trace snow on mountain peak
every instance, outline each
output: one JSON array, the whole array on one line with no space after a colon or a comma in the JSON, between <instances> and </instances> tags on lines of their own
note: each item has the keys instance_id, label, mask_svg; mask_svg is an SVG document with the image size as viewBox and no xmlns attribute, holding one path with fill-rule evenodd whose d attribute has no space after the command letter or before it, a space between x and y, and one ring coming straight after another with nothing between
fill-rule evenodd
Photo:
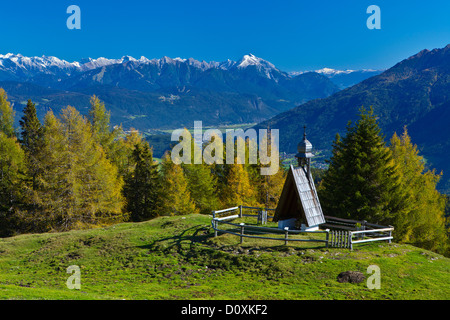
<instances>
[{"instance_id":1,"label":"snow on mountain peak","mask_svg":"<svg viewBox=\"0 0 450 320\"><path fill-rule=\"evenodd\" d=\"M6 54L0 54L0 69L14 73L19 70L25 71L31 77L37 72L41 72L49 74L55 74L62 72L67 75L73 74L79 72L83 72L99 68L117 64L127 64L127 68L135 68L141 65L150 64L158 65L160 68L166 64L175 64L184 63L204 71L213 68L224 70L239 69L244 69L250 66L254 66L260 72L264 74L267 78L277 80L281 72L271 63L250 53L245 55L238 62L228 59L222 62L210 61L212 62L200 61L192 58L186 59L178 57L173 59L169 57L165 56L159 59L149 59L143 56L138 59L127 55L117 59L113 59L101 57L95 59L91 58L83 58L78 61L70 62L63 60L53 56L31 57L26 57L20 54L8 53Z\"/></svg>"},{"instance_id":2,"label":"snow on mountain peak","mask_svg":"<svg viewBox=\"0 0 450 320\"><path fill-rule=\"evenodd\" d=\"M325 67L325 68L320 69L315 71L315 72L326 75L331 75L344 74L342 73L347 74L354 72L356 70L339 70L328 68Z\"/></svg>"},{"instance_id":3,"label":"snow on mountain peak","mask_svg":"<svg viewBox=\"0 0 450 320\"><path fill-rule=\"evenodd\" d=\"M262 66L268 68L276 69L274 65L271 63L261 58L259 58L254 55L250 53L251 54L245 55L244 55L238 63L237 67L239 68L243 68L247 67L251 65L258 66Z\"/></svg>"},{"instance_id":4,"label":"snow on mountain peak","mask_svg":"<svg viewBox=\"0 0 450 320\"><path fill-rule=\"evenodd\" d=\"M277 78L273 74L281 72L271 63L250 53L250 54L245 55L236 63L236 67L240 69L246 68L250 66L255 66L259 71L264 72L267 78L276 80L277 82Z\"/></svg>"}]
</instances>

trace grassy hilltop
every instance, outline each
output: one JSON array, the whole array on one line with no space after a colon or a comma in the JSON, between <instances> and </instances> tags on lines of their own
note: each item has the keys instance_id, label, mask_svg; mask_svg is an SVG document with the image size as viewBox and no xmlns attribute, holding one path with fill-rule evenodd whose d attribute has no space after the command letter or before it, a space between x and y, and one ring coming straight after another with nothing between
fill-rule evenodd
<instances>
[{"instance_id":1,"label":"grassy hilltop","mask_svg":"<svg viewBox=\"0 0 450 320\"><path fill-rule=\"evenodd\" d=\"M305 248L295 245L283 246L283 242L271 244L247 240L240 246L239 238L224 234L214 239L209 216L192 215L183 217L162 217L142 223L125 223L104 228L56 233L23 235L10 238L0 239L0 299L215 299L407 299L450 299L450 259L431 252L408 245L382 242L356 246L354 250L329 248ZM344 271L360 271L368 277L367 266L377 264L381 272L381 289L368 289L365 281L358 284L337 282L337 275ZM69 265L78 265L81 269L81 290L67 289L66 282L70 275L65 271Z\"/></svg>"}]
</instances>

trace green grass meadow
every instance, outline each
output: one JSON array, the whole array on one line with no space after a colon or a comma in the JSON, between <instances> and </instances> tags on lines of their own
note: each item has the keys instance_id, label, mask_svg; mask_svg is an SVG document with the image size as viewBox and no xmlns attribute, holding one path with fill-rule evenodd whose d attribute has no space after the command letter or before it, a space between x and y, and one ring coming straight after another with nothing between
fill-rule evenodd
<instances>
[{"instance_id":1,"label":"green grass meadow","mask_svg":"<svg viewBox=\"0 0 450 320\"><path fill-rule=\"evenodd\" d=\"M103 228L56 233L20 235L15 237L0 239L0 299L103 300L177 300L181 299L224 300L271 300L330 299L347 300L376 299L413 300L450 299L450 259L431 252L408 245L382 242L356 245L354 250L329 248L303 243L284 245L284 241L274 241L247 239L241 245L238 237L228 234L222 234L215 238L211 225L211 217L202 215L191 215L180 217L160 217L143 223L125 223ZM359 271L370 277L367 268L371 265L379 266L381 274L381 289L369 289L365 281L361 283L339 283L336 276L343 271ZM66 281L72 275L66 272L70 265L78 265L81 273L81 286L80 290L67 288Z\"/></svg>"}]
</instances>

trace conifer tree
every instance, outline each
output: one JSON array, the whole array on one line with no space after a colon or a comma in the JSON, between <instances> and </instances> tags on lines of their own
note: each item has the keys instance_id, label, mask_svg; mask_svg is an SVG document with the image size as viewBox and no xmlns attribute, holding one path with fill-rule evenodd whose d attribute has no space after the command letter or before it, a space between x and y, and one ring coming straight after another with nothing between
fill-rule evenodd
<instances>
[{"instance_id":1,"label":"conifer tree","mask_svg":"<svg viewBox=\"0 0 450 320\"><path fill-rule=\"evenodd\" d=\"M196 144L192 138L191 143L192 147L191 158L191 164L181 164L188 183L188 186L192 199L200 213L206 214L211 212L216 209L218 205L217 186L217 181L212 172L213 165L208 165L202 160L194 161L194 155L202 155L202 147Z\"/></svg>"},{"instance_id":2,"label":"conifer tree","mask_svg":"<svg viewBox=\"0 0 450 320\"><path fill-rule=\"evenodd\" d=\"M16 135L16 134L14 126L14 120L15 112L7 98L7 95L3 88L0 88L0 131L1 131L8 137L12 137Z\"/></svg>"},{"instance_id":3,"label":"conifer tree","mask_svg":"<svg viewBox=\"0 0 450 320\"><path fill-rule=\"evenodd\" d=\"M392 221L394 214L403 208L405 199L399 187L399 180L390 150L385 144L372 109L367 110L363 107L360 111L360 117L354 126L349 122L346 136L341 140L338 135L333 145L333 153L329 163L330 165L322 181L319 197L325 214L346 218L383 223Z\"/></svg>"},{"instance_id":4,"label":"conifer tree","mask_svg":"<svg viewBox=\"0 0 450 320\"><path fill-rule=\"evenodd\" d=\"M204 214L211 213L211 211L216 209L218 205L218 200L216 188L216 181L214 176L212 175L210 166L203 163L201 164L197 164L183 165L183 169L187 179L188 185L189 190L194 203L200 212Z\"/></svg>"},{"instance_id":5,"label":"conifer tree","mask_svg":"<svg viewBox=\"0 0 450 320\"><path fill-rule=\"evenodd\" d=\"M25 162L25 155L15 137L8 137L4 132L0 131L0 236L7 236L11 235L16 231L15 228L17 224L16 217L16 213L23 201L22 199L24 188L23 182L26 171Z\"/></svg>"},{"instance_id":6,"label":"conifer tree","mask_svg":"<svg viewBox=\"0 0 450 320\"><path fill-rule=\"evenodd\" d=\"M433 171L425 170L425 166L422 155L420 156L416 146L412 143L407 131L406 127L401 137L396 134L391 138L390 145L394 160L397 165L397 170L400 176L401 188L407 196L406 206L403 210L397 213L393 222L395 229L395 238L399 241L409 243L426 249L445 253L448 245L448 236L446 235L445 220L445 205L446 201L445 196L441 194L436 190L436 186L442 174L437 174Z\"/></svg>"},{"instance_id":7,"label":"conifer tree","mask_svg":"<svg viewBox=\"0 0 450 320\"><path fill-rule=\"evenodd\" d=\"M274 209L278 204L279 199L286 179L287 172L283 168L280 160L280 166L278 171L273 175L260 176L258 188L258 196L257 200L260 204L264 204L265 207Z\"/></svg>"},{"instance_id":8,"label":"conifer tree","mask_svg":"<svg viewBox=\"0 0 450 320\"><path fill-rule=\"evenodd\" d=\"M182 168L181 165L174 164L169 153L167 151L162 160L161 167L162 191L162 198L160 206L160 211L161 215L184 215L194 213L198 213L198 210L195 205L190 194L187 181Z\"/></svg>"},{"instance_id":9,"label":"conifer tree","mask_svg":"<svg viewBox=\"0 0 450 320\"><path fill-rule=\"evenodd\" d=\"M281 158L278 159L278 170L275 174L265 175L261 174L262 168L271 166L269 165L262 165L259 157L257 164L250 164L248 160L246 162L246 170L248 171L251 184L255 190L257 203L267 208L276 208L283 188L287 173L283 166ZM271 154L272 150L272 143L268 137L264 137L260 142L260 146L266 145L267 147L268 154Z\"/></svg>"},{"instance_id":10,"label":"conifer tree","mask_svg":"<svg viewBox=\"0 0 450 320\"><path fill-rule=\"evenodd\" d=\"M95 95L90 98L90 107L89 111L88 118L92 126L93 136L102 147L108 152L115 137L115 135L110 127L110 112L106 110L104 103Z\"/></svg>"},{"instance_id":11,"label":"conifer tree","mask_svg":"<svg viewBox=\"0 0 450 320\"><path fill-rule=\"evenodd\" d=\"M136 145L142 142L142 137L137 130L131 128L129 132L126 134L121 126L116 126L111 129L110 118L110 112L106 110L105 104L95 95L90 98L90 107L88 117L92 127L93 137L102 147L106 153L107 158L118 168L118 172L121 177L125 179L129 176L134 169L133 151Z\"/></svg>"},{"instance_id":12,"label":"conifer tree","mask_svg":"<svg viewBox=\"0 0 450 320\"><path fill-rule=\"evenodd\" d=\"M260 205L259 204L256 199L257 195L254 188L251 184L248 172L243 164L233 164L235 165L230 165L230 169L227 176L227 183L224 188L221 200L224 206L229 207L233 207L239 205L256 206Z\"/></svg>"},{"instance_id":13,"label":"conifer tree","mask_svg":"<svg viewBox=\"0 0 450 320\"><path fill-rule=\"evenodd\" d=\"M77 110L70 106L62 111L61 120L57 119L52 112L48 113L45 119L43 139L44 143L40 157L40 164L44 173L39 182L41 186L38 191L40 202L45 214L42 218L46 228L64 230L98 224L110 223L123 220L122 210L123 204L122 189L123 181L118 175L117 169L107 158L101 146L95 141L90 124Z\"/></svg>"},{"instance_id":14,"label":"conifer tree","mask_svg":"<svg viewBox=\"0 0 450 320\"><path fill-rule=\"evenodd\" d=\"M36 178L39 173L38 161L37 157L39 152L43 145L43 129L41 124L37 116L35 104L29 99L24 110L24 114L22 118L19 122L21 127L21 135L20 142L27 156L27 161L28 171L32 181L32 188L35 189L37 188L36 182Z\"/></svg>"},{"instance_id":15,"label":"conifer tree","mask_svg":"<svg viewBox=\"0 0 450 320\"><path fill-rule=\"evenodd\" d=\"M146 141L142 141L141 143L136 144L132 154L135 167L133 172L125 179L124 193L127 203L126 208L131 215L130 217L132 221L142 221L147 220L158 215L158 210L161 193L161 187L157 167L158 166L153 160L152 151Z\"/></svg>"}]
</instances>

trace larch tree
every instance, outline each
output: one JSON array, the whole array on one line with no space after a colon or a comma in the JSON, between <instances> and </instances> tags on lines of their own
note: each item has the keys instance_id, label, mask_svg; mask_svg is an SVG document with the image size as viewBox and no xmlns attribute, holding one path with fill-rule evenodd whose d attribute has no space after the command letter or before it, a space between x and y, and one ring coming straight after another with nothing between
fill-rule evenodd
<instances>
[{"instance_id":1,"label":"larch tree","mask_svg":"<svg viewBox=\"0 0 450 320\"><path fill-rule=\"evenodd\" d=\"M3 88L0 88L0 131L4 133L7 137L11 137L16 136L14 125L14 120L15 112L11 104L8 100L7 94Z\"/></svg>"},{"instance_id":2,"label":"larch tree","mask_svg":"<svg viewBox=\"0 0 450 320\"><path fill-rule=\"evenodd\" d=\"M252 184L255 188L258 203L265 206L267 208L276 208L284 185L287 174L287 171L283 168L282 159L278 156L278 160L273 157L274 160L279 161L277 165L278 169L275 173L266 175L261 174L263 168L267 168L274 164L270 164L262 165L259 157L256 165L248 164L246 166ZM260 148L266 146L268 155L272 153L272 149L277 147L271 141L270 136L264 136L260 142ZM275 149L276 154L279 154ZM249 163L248 159L246 163Z\"/></svg>"},{"instance_id":3,"label":"larch tree","mask_svg":"<svg viewBox=\"0 0 450 320\"><path fill-rule=\"evenodd\" d=\"M412 143L406 128L400 137L395 133L390 140L390 147L400 178L401 188L407 196L406 206L403 211L398 212L393 222L395 229L395 237L397 241L409 243L419 247L443 253L448 249L448 238L445 223L445 210L446 200L445 196L439 193L436 188L438 182L442 174L436 174L434 170L426 170L422 155L420 156L416 145Z\"/></svg>"},{"instance_id":4,"label":"larch tree","mask_svg":"<svg viewBox=\"0 0 450 320\"><path fill-rule=\"evenodd\" d=\"M256 206L260 204L257 201L257 193L254 186L252 186L249 176L248 172L243 164L233 164L235 165L230 165L230 169L227 176L227 183L224 187L221 199L223 206L229 207L233 207L239 205Z\"/></svg>"},{"instance_id":5,"label":"larch tree","mask_svg":"<svg viewBox=\"0 0 450 320\"><path fill-rule=\"evenodd\" d=\"M24 182L26 178L26 173L25 154L16 137L16 133L14 127L14 111L10 103L7 99L7 93L0 87L0 235L6 236L14 233L17 226L17 217L19 210L23 203L25 194L27 190L26 186Z\"/></svg>"},{"instance_id":6,"label":"larch tree","mask_svg":"<svg viewBox=\"0 0 450 320\"><path fill-rule=\"evenodd\" d=\"M168 151L167 151L162 160L161 167L162 191L161 196L162 196L159 210L161 215L184 215L194 213L199 213L192 198L190 193L187 180L183 171L182 166L174 163L173 162Z\"/></svg>"},{"instance_id":7,"label":"larch tree","mask_svg":"<svg viewBox=\"0 0 450 320\"><path fill-rule=\"evenodd\" d=\"M204 214L210 213L217 208L218 204L218 199L216 187L216 179L212 174L211 169L209 165L202 163L204 164L197 164L183 165L184 172L187 179L189 191L194 203L200 212Z\"/></svg>"},{"instance_id":8,"label":"larch tree","mask_svg":"<svg viewBox=\"0 0 450 320\"><path fill-rule=\"evenodd\" d=\"M266 176L260 175L258 187L258 197L257 199L259 203L264 204L265 207L274 209L277 205L287 176L287 171L282 167L281 160L279 169L276 174Z\"/></svg>"},{"instance_id":9,"label":"larch tree","mask_svg":"<svg viewBox=\"0 0 450 320\"><path fill-rule=\"evenodd\" d=\"M134 148L135 142L131 145L126 143L125 139L128 139L128 135L133 135L133 132L127 135L124 132L121 126L111 127L110 120L110 111L107 110L104 103L97 96L93 95L90 100L90 106L88 115L88 119L92 128L94 140L101 145L110 161L117 166L119 170L119 174L123 177L125 176L124 172L128 171L127 165L131 157L131 153Z\"/></svg>"},{"instance_id":10,"label":"larch tree","mask_svg":"<svg viewBox=\"0 0 450 320\"><path fill-rule=\"evenodd\" d=\"M26 173L25 154L20 145L15 137L8 137L4 132L0 131L0 236L9 236L15 233L18 225L17 216L18 211L23 201L24 183L24 177Z\"/></svg>"},{"instance_id":11,"label":"larch tree","mask_svg":"<svg viewBox=\"0 0 450 320\"><path fill-rule=\"evenodd\" d=\"M40 157L40 162L44 173L40 178L41 187L39 191L41 204L45 211L44 220L47 224L46 228L64 230L98 224L106 224L124 220L122 210L124 203L122 194L123 180L119 177L117 169L107 158L102 147L94 138L90 123L74 108L69 106L62 111L60 121L50 112L46 115L43 138L44 144Z\"/></svg>"},{"instance_id":12,"label":"larch tree","mask_svg":"<svg viewBox=\"0 0 450 320\"><path fill-rule=\"evenodd\" d=\"M202 146L199 146L192 138L191 143L191 164L181 164L188 183L188 186L192 199L200 213L207 214L216 209L218 205L217 186L217 180L212 171L213 165L209 165L204 162L202 155ZM194 158L196 154L200 158L195 161Z\"/></svg>"},{"instance_id":13,"label":"larch tree","mask_svg":"<svg viewBox=\"0 0 450 320\"><path fill-rule=\"evenodd\" d=\"M92 126L93 136L102 147L107 151L108 151L110 147L114 140L115 136L112 131L110 125L110 112L106 110L105 104L95 95L90 98L90 107L88 115L88 118Z\"/></svg>"}]
</instances>

